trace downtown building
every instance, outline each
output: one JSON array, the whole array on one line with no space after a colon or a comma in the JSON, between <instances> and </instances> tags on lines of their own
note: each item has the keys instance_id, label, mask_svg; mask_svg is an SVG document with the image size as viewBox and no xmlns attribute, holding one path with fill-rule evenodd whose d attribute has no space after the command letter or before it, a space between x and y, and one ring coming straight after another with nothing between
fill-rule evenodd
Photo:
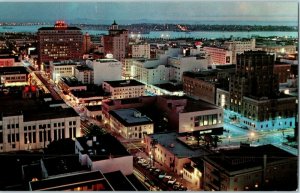
<instances>
[{"instance_id":1,"label":"downtown building","mask_svg":"<svg viewBox=\"0 0 300 193\"><path fill-rule=\"evenodd\" d=\"M73 139L80 136L80 116L71 108L63 108L65 107L63 102L59 103L51 100L51 98L43 98L39 97L40 91L31 86L24 89L22 95L13 93L19 91L11 91L12 93L5 94L1 93L0 100L0 108L2 112L0 118L0 152L6 152L24 150L41 149L47 147L48 144L59 139L71 138Z\"/></svg>"},{"instance_id":2,"label":"downtown building","mask_svg":"<svg viewBox=\"0 0 300 193\"><path fill-rule=\"evenodd\" d=\"M274 74L274 55L261 51L249 51L242 54L238 54L237 59L236 74L230 77L229 92L229 104L226 104L228 111L225 110L224 118L237 119L240 123L240 124L249 129L263 130L274 129L295 128L296 98L279 92L279 85L278 76Z\"/></svg>"},{"instance_id":3,"label":"downtown building","mask_svg":"<svg viewBox=\"0 0 300 193\"><path fill-rule=\"evenodd\" d=\"M118 24L114 21L109 30L109 34L102 37L102 44L104 48L104 51L105 55L110 54L112 54L114 58L123 63L128 51L129 45L128 30L124 29L120 29L118 28Z\"/></svg>"},{"instance_id":4,"label":"downtown building","mask_svg":"<svg viewBox=\"0 0 300 193\"><path fill-rule=\"evenodd\" d=\"M47 63L50 61L71 60L81 59L83 54L83 35L80 28L74 27L70 27L63 21L57 21L53 27L45 27L39 28L37 33L39 45L38 44L39 60L39 64Z\"/></svg>"}]
</instances>

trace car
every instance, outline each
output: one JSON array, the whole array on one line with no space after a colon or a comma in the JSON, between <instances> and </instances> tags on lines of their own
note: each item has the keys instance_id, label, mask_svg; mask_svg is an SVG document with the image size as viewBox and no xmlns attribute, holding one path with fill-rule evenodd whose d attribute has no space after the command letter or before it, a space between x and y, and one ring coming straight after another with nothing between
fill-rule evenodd
<instances>
[{"instance_id":1,"label":"car","mask_svg":"<svg viewBox=\"0 0 300 193\"><path fill-rule=\"evenodd\" d=\"M150 169L152 167L150 164L146 166L145 165L146 169Z\"/></svg>"},{"instance_id":2,"label":"car","mask_svg":"<svg viewBox=\"0 0 300 193\"><path fill-rule=\"evenodd\" d=\"M167 182L169 186L170 185L174 185L176 181L176 180L177 179L173 178L171 179Z\"/></svg>"},{"instance_id":3,"label":"car","mask_svg":"<svg viewBox=\"0 0 300 193\"><path fill-rule=\"evenodd\" d=\"M155 171L156 168L152 166L149 168L148 169L150 172Z\"/></svg>"},{"instance_id":4,"label":"car","mask_svg":"<svg viewBox=\"0 0 300 193\"><path fill-rule=\"evenodd\" d=\"M173 177L171 176L164 175L166 176L163 177L169 180Z\"/></svg>"},{"instance_id":5,"label":"car","mask_svg":"<svg viewBox=\"0 0 300 193\"><path fill-rule=\"evenodd\" d=\"M173 184L173 188L172 186L173 190L179 190L180 186L175 184L174 186Z\"/></svg>"},{"instance_id":6,"label":"car","mask_svg":"<svg viewBox=\"0 0 300 193\"><path fill-rule=\"evenodd\" d=\"M142 164L141 165L146 162L146 160L142 158L142 160L141 158L138 162L138 164Z\"/></svg>"},{"instance_id":7,"label":"car","mask_svg":"<svg viewBox=\"0 0 300 193\"><path fill-rule=\"evenodd\" d=\"M181 185L178 190L181 191L187 191L187 188L185 186Z\"/></svg>"},{"instance_id":8,"label":"car","mask_svg":"<svg viewBox=\"0 0 300 193\"><path fill-rule=\"evenodd\" d=\"M158 177L162 179L163 178L168 174L164 172L163 172L161 173L160 173Z\"/></svg>"}]
</instances>

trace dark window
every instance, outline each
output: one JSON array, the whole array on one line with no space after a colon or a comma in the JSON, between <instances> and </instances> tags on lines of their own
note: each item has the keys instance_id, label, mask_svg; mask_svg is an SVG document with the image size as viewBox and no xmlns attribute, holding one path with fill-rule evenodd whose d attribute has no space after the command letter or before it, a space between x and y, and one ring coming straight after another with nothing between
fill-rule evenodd
<instances>
[{"instance_id":1,"label":"dark window","mask_svg":"<svg viewBox=\"0 0 300 193\"><path fill-rule=\"evenodd\" d=\"M32 143L32 137L31 133L28 133L29 137L29 143Z\"/></svg>"},{"instance_id":2,"label":"dark window","mask_svg":"<svg viewBox=\"0 0 300 193\"><path fill-rule=\"evenodd\" d=\"M42 142L42 138L43 132L41 131L39 131L39 142Z\"/></svg>"},{"instance_id":3,"label":"dark window","mask_svg":"<svg viewBox=\"0 0 300 193\"><path fill-rule=\"evenodd\" d=\"M69 121L69 125L72 125L72 121Z\"/></svg>"},{"instance_id":4,"label":"dark window","mask_svg":"<svg viewBox=\"0 0 300 193\"><path fill-rule=\"evenodd\" d=\"M62 126L61 125L61 123L58 123L58 127Z\"/></svg>"},{"instance_id":5,"label":"dark window","mask_svg":"<svg viewBox=\"0 0 300 193\"><path fill-rule=\"evenodd\" d=\"M12 144L12 147L13 149L17 147L16 146L15 144Z\"/></svg>"},{"instance_id":6,"label":"dark window","mask_svg":"<svg viewBox=\"0 0 300 193\"><path fill-rule=\"evenodd\" d=\"M62 122L62 126L65 126L64 122Z\"/></svg>"},{"instance_id":7,"label":"dark window","mask_svg":"<svg viewBox=\"0 0 300 193\"><path fill-rule=\"evenodd\" d=\"M16 128L19 128L19 124L16 124Z\"/></svg>"},{"instance_id":8,"label":"dark window","mask_svg":"<svg viewBox=\"0 0 300 193\"><path fill-rule=\"evenodd\" d=\"M0 125L0 130L2 130L2 125Z\"/></svg>"},{"instance_id":9,"label":"dark window","mask_svg":"<svg viewBox=\"0 0 300 193\"><path fill-rule=\"evenodd\" d=\"M76 127L73 127L73 136L75 139L76 135Z\"/></svg>"},{"instance_id":10,"label":"dark window","mask_svg":"<svg viewBox=\"0 0 300 193\"><path fill-rule=\"evenodd\" d=\"M51 133L49 129L48 132L48 141L51 141Z\"/></svg>"},{"instance_id":11,"label":"dark window","mask_svg":"<svg viewBox=\"0 0 300 193\"><path fill-rule=\"evenodd\" d=\"M24 133L24 144L27 144L27 139L28 141L27 137L27 133Z\"/></svg>"},{"instance_id":12,"label":"dark window","mask_svg":"<svg viewBox=\"0 0 300 193\"><path fill-rule=\"evenodd\" d=\"M72 128L70 126L69 131L69 138L72 138Z\"/></svg>"},{"instance_id":13,"label":"dark window","mask_svg":"<svg viewBox=\"0 0 300 193\"><path fill-rule=\"evenodd\" d=\"M46 126L49 128L52 126L49 124Z\"/></svg>"},{"instance_id":14,"label":"dark window","mask_svg":"<svg viewBox=\"0 0 300 193\"><path fill-rule=\"evenodd\" d=\"M27 131L27 126L24 126L24 131Z\"/></svg>"},{"instance_id":15,"label":"dark window","mask_svg":"<svg viewBox=\"0 0 300 193\"><path fill-rule=\"evenodd\" d=\"M19 133L17 133L16 136L16 141L19 142Z\"/></svg>"},{"instance_id":16,"label":"dark window","mask_svg":"<svg viewBox=\"0 0 300 193\"><path fill-rule=\"evenodd\" d=\"M10 135L12 136L12 142L15 142L15 135L14 134Z\"/></svg>"},{"instance_id":17,"label":"dark window","mask_svg":"<svg viewBox=\"0 0 300 193\"><path fill-rule=\"evenodd\" d=\"M36 132L33 132L33 143L36 143Z\"/></svg>"},{"instance_id":18,"label":"dark window","mask_svg":"<svg viewBox=\"0 0 300 193\"><path fill-rule=\"evenodd\" d=\"M8 134L8 143L11 143L11 136L12 135Z\"/></svg>"},{"instance_id":19,"label":"dark window","mask_svg":"<svg viewBox=\"0 0 300 193\"><path fill-rule=\"evenodd\" d=\"M7 128L8 129L10 129L10 125L8 123Z\"/></svg>"},{"instance_id":20,"label":"dark window","mask_svg":"<svg viewBox=\"0 0 300 193\"><path fill-rule=\"evenodd\" d=\"M36 128L35 124L32 129L35 130Z\"/></svg>"},{"instance_id":21,"label":"dark window","mask_svg":"<svg viewBox=\"0 0 300 193\"><path fill-rule=\"evenodd\" d=\"M54 130L54 140L57 140L57 130Z\"/></svg>"},{"instance_id":22,"label":"dark window","mask_svg":"<svg viewBox=\"0 0 300 193\"><path fill-rule=\"evenodd\" d=\"M15 124L12 124L12 129L16 128L15 127Z\"/></svg>"},{"instance_id":23,"label":"dark window","mask_svg":"<svg viewBox=\"0 0 300 193\"><path fill-rule=\"evenodd\" d=\"M73 121L73 125L76 125L76 121Z\"/></svg>"},{"instance_id":24,"label":"dark window","mask_svg":"<svg viewBox=\"0 0 300 193\"><path fill-rule=\"evenodd\" d=\"M65 136L65 129L62 129L62 137L64 140Z\"/></svg>"},{"instance_id":25,"label":"dark window","mask_svg":"<svg viewBox=\"0 0 300 193\"><path fill-rule=\"evenodd\" d=\"M0 143L3 143L3 134L4 133L0 132Z\"/></svg>"},{"instance_id":26,"label":"dark window","mask_svg":"<svg viewBox=\"0 0 300 193\"><path fill-rule=\"evenodd\" d=\"M28 130L31 130L31 126L28 126Z\"/></svg>"},{"instance_id":27,"label":"dark window","mask_svg":"<svg viewBox=\"0 0 300 193\"><path fill-rule=\"evenodd\" d=\"M57 127L57 123L54 123L54 127Z\"/></svg>"}]
</instances>

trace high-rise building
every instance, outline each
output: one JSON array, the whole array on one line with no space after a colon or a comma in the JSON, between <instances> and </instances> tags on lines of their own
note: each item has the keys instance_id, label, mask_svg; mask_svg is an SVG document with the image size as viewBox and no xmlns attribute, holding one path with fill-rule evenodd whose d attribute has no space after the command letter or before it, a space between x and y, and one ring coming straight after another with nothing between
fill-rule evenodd
<instances>
[{"instance_id":1,"label":"high-rise building","mask_svg":"<svg viewBox=\"0 0 300 193\"><path fill-rule=\"evenodd\" d=\"M38 38L39 46L38 44L39 58L39 64L51 61L77 59L81 59L83 52L83 36L80 28L74 27L70 27L63 21L57 21L53 27L43 27L38 29Z\"/></svg>"},{"instance_id":2,"label":"high-rise building","mask_svg":"<svg viewBox=\"0 0 300 193\"><path fill-rule=\"evenodd\" d=\"M127 54L128 49L129 45L128 30L124 29L120 29L118 28L118 24L114 21L109 30L109 34L102 37L102 43L104 47L104 53L107 54L112 54L114 58L122 62L123 62Z\"/></svg>"},{"instance_id":3,"label":"high-rise building","mask_svg":"<svg viewBox=\"0 0 300 193\"><path fill-rule=\"evenodd\" d=\"M88 53L89 53L92 46L91 37L87 32L83 37L83 53L87 54Z\"/></svg>"},{"instance_id":4,"label":"high-rise building","mask_svg":"<svg viewBox=\"0 0 300 193\"><path fill-rule=\"evenodd\" d=\"M225 118L227 116L236 118L242 126L252 129L256 129L263 130L274 129L295 128L295 113L296 98L292 96L281 93L279 91L278 75L275 75L273 71L274 67L274 54L269 54L263 51L247 51L242 54L237 54L237 58L236 73L230 78L229 91L229 105L230 112L225 111Z\"/></svg>"}]
</instances>

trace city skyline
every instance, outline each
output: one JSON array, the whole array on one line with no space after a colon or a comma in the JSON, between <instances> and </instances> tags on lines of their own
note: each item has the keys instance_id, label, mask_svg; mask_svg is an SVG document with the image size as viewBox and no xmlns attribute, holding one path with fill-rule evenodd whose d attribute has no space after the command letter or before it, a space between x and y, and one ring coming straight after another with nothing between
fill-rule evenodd
<instances>
[{"instance_id":1,"label":"city skyline","mask_svg":"<svg viewBox=\"0 0 300 193\"><path fill-rule=\"evenodd\" d=\"M158 23L165 22L170 22L203 23L207 22L224 24L239 23L251 23L256 24L255 22L275 23L291 25L296 25L298 20L298 1L279 2L269 1L271 2L245 1L240 2L234 1L215 1L211 2L198 0L200 1L189 1L185 2L173 1L164 1L155 3L143 1L107 1L85 2L33 2L1 2L0 11L0 16L3 22L39 22L44 21L49 22L61 19L71 23L79 23L110 24L112 20L117 20L120 24L137 23L143 22L147 23L154 22ZM10 14L17 8L18 12L14 14Z\"/></svg>"}]
</instances>

